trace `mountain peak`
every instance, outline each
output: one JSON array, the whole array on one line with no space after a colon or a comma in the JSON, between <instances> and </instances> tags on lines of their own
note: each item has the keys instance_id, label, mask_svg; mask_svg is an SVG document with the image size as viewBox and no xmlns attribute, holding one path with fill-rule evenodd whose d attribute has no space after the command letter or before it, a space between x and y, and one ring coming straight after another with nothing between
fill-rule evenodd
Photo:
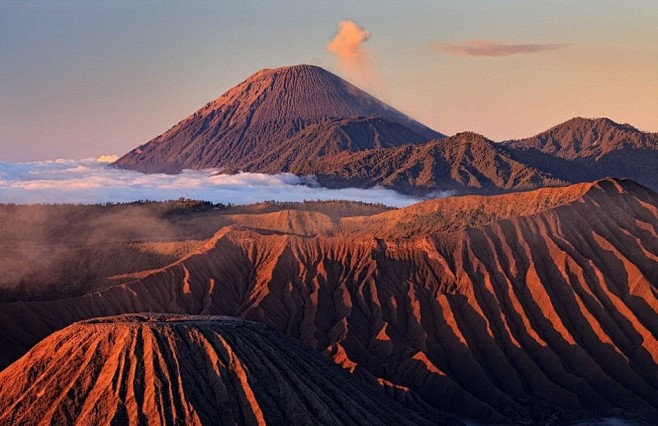
<instances>
[{"instance_id":1,"label":"mountain peak","mask_svg":"<svg viewBox=\"0 0 658 426\"><path fill-rule=\"evenodd\" d=\"M303 64L287 66L273 68L264 68L252 74L243 81L238 87L245 83L252 84L257 81L284 78L293 79L286 84L297 83L306 84L305 80L310 80L318 82L318 79L330 79L338 77L321 67L315 65Z\"/></svg>"},{"instance_id":2,"label":"mountain peak","mask_svg":"<svg viewBox=\"0 0 658 426\"><path fill-rule=\"evenodd\" d=\"M599 130L604 129L616 129L620 130L640 132L638 129L629 124L620 124L607 117L590 118L582 117L575 117L551 128L554 129L562 128L577 129L590 129L594 128Z\"/></svg>"},{"instance_id":3,"label":"mountain peak","mask_svg":"<svg viewBox=\"0 0 658 426\"><path fill-rule=\"evenodd\" d=\"M253 74L253 76L260 74L275 74L294 73L313 72L331 74L330 72L319 66L308 64L296 64L294 65L285 66L274 68L265 68L260 70Z\"/></svg>"},{"instance_id":4,"label":"mountain peak","mask_svg":"<svg viewBox=\"0 0 658 426\"><path fill-rule=\"evenodd\" d=\"M303 64L259 71L179 123L162 135L135 149L116 162L116 166L148 172L178 172L186 168L193 169L214 168L243 169L263 156L271 153L273 147L287 140L308 126L329 120L353 117L377 117L405 127L426 140L439 138L443 136L412 119L330 72L316 66Z\"/></svg>"},{"instance_id":5,"label":"mountain peak","mask_svg":"<svg viewBox=\"0 0 658 426\"><path fill-rule=\"evenodd\" d=\"M485 143L489 144L493 142L484 136L478 133L470 131L465 131L456 134L449 138L455 142L470 143Z\"/></svg>"},{"instance_id":6,"label":"mountain peak","mask_svg":"<svg viewBox=\"0 0 658 426\"><path fill-rule=\"evenodd\" d=\"M657 145L657 135L643 132L628 124L620 124L608 118L591 118L575 117L530 138L505 142L512 148L524 150L533 150L568 160L591 157L597 158L614 151L622 150L626 148L655 150Z\"/></svg>"}]
</instances>

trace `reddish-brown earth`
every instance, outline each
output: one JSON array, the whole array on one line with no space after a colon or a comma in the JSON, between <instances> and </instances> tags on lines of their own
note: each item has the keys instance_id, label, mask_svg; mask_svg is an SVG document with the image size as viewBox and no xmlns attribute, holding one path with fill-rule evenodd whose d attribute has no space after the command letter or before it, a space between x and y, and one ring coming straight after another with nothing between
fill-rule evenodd
<instances>
[{"instance_id":1,"label":"reddish-brown earth","mask_svg":"<svg viewBox=\"0 0 658 426\"><path fill-rule=\"evenodd\" d=\"M262 322L308 344L356 375L387 388L390 395L406 405L424 403L463 417L487 422L564 423L607 415L649 421L658 417L658 319L658 194L627 180L607 179L593 183L488 197L468 196L430 201L399 210L354 217L340 208L324 214L319 203L316 209L264 208L221 216L222 227L170 265L123 276L120 280L75 296L40 300L24 300L0 303L0 339L5 363L20 356L41 338L77 320L120 313L150 311L195 314L224 314Z\"/></svg>"},{"instance_id":2,"label":"reddish-brown earth","mask_svg":"<svg viewBox=\"0 0 658 426\"><path fill-rule=\"evenodd\" d=\"M18 361L0 373L0 425L55 424L100 425L104 424L159 425L169 424L202 425L312 424L333 425L359 424L364 425L457 423L432 411L423 416L404 408L375 387L359 380L324 357L295 340L262 324L229 317L213 316L179 316L156 314L143 314L94 319L75 323L45 339Z\"/></svg>"}]
</instances>

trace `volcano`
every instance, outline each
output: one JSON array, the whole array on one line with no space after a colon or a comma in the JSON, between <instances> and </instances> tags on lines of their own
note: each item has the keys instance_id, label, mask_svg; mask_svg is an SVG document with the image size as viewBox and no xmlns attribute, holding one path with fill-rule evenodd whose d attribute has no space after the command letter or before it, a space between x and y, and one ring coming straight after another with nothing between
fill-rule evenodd
<instances>
[{"instance_id":1,"label":"volcano","mask_svg":"<svg viewBox=\"0 0 658 426\"><path fill-rule=\"evenodd\" d=\"M122 424L252 425L261 424L405 424L412 425L450 422L444 417L425 418L404 408L374 387L360 381L316 352L304 347L301 343L261 324L229 317L141 314L88 320L71 325L44 340L25 356L0 374L0 424L75 424L79 425Z\"/></svg>"},{"instance_id":2,"label":"volcano","mask_svg":"<svg viewBox=\"0 0 658 426\"><path fill-rule=\"evenodd\" d=\"M415 121L337 76L317 66L297 65L282 68L261 70L149 142L133 150L115 162L115 166L146 172L160 172L175 173L185 169L214 168L260 172L259 165L268 164L269 160L262 157L280 150L279 145L289 140L300 131L312 125L321 125L306 133L302 141L322 142L335 125L331 121L342 120L339 126L351 128L353 134L372 134L348 144L351 150L393 146L439 138L444 136ZM297 148L306 152L305 146L300 142ZM376 118L379 122L373 123L363 119Z\"/></svg>"}]
</instances>

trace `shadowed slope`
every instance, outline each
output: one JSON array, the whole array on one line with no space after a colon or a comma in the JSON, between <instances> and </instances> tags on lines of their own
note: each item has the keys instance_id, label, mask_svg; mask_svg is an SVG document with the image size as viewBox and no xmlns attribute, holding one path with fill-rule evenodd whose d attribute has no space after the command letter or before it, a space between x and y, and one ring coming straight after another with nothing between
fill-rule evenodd
<instances>
[{"instance_id":1,"label":"shadowed slope","mask_svg":"<svg viewBox=\"0 0 658 426\"><path fill-rule=\"evenodd\" d=\"M520 140L505 142L505 146L513 150L512 155L520 161L570 182L590 181L608 176L632 179L657 191L658 189L658 133L643 132L627 124L618 124L606 118L593 119L575 118L532 137Z\"/></svg>"},{"instance_id":2,"label":"shadowed slope","mask_svg":"<svg viewBox=\"0 0 658 426\"><path fill-rule=\"evenodd\" d=\"M261 70L176 125L162 135L135 149L118 160L115 164L120 167L146 172L178 172L183 169L224 168L231 170L242 169L257 172L269 163L261 157L272 152L277 146L308 126L330 120L360 117L376 117L405 128L383 144L399 144L401 134L409 134L410 138L406 143L416 141L419 137L428 140L442 136L371 96L337 76L319 67L308 65L299 65L281 68ZM319 129L315 139L326 136L323 129Z\"/></svg>"},{"instance_id":3,"label":"shadowed slope","mask_svg":"<svg viewBox=\"0 0 658 426\"><path fill-rule=\"evenodd\" d=\"M81 296L51 301L1 303L2 344L10 354L33 343L38 338L77 319L123 312L153 311L231 315L261 321L323 352L351 372L386 387L398 400L411 405L410 395L417 395L433 407L485 422L566 423L608 415L650 421L658 417L658 305L655 286L658 281L658 195L632 182L608 179L593 183L485 198L472 196L430 202L368 218L342 219L331 236L321 229L312 229L313 235L291 235L287 229L303 230L310 215L272 216L259 226L254 217L246 228L225 227L195 251L171 265L117 285ZM417 226L418 221L426 221L429 227ZM385 226L388 216L394 225Z\"/></svg>"},{"instance_id":4,"label":"shadowed slope","mask_svg":"<svg viewBox=\"0 0 658 426\"><path fill-rule=\"evenodd\" d=\"M380 185L407 192L456 189L460 191L473 192L493 192L531 189L543 186L555 186L566 182L554 178L549 174L529 167L511 157L504 148L475 133L466 132L447 138L418 145L409 145L382 150L372 150L352 153L346 152L307 161L292 171L298 174L311 174L316 176L321 184L332 187Z\"/></svg>"},{"instance_id":5,"label":"shadowed slope","mask_svg":"<svg viewBox=\"0 0 658 426\"><path fill-rule=\"evenodd\" d=\"M110 424L184 424L189 425L322 424L326 425L361 424L434 424L405 409L370 386L360 382L319 354L304 347L298 342L261 324L228 317L187 317L146 314L95 319L74 324L47 338L21 359L0 374L0 424L42 423L87 425Z\"/></svg>"},{"instance_id":6,"label":"shadowed slope","mask_svg":"<svg viewBox=\"0 0 658 426\"><path fill-rule=\"evenodd\" d=\"M400 124L378 118L346 118L325 121L307 126L292 137L275 145L256 159L246 163L241 169L245 171L255 171L263 173L276 173L287 172L300 173L310 161L343 152L356 152L374 149L383 149L401 146L407 144L427 142L428 138L419 134Z\"/></svg>"}]
</instances>

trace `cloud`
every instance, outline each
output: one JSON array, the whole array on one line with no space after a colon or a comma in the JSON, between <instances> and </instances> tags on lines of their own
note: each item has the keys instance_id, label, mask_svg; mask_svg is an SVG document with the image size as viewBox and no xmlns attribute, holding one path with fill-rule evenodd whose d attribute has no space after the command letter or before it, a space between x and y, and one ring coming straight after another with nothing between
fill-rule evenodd
<instances>
[{"instance_id":1,"label":"cloud","mask_svg":"<svg viewBox=\"0 0 658 426\"><path fill-rule=\"evenodd\" d=\"M100 155L100 156L96 158L96 161L100 163L111 163L116 161L117 159L118 161L119 156L115 155L110 155L104 154L106 155Z\"/></svg>"},{"instance_id":2,"label":"cloud","mask_svg":"<svg viewBox=\"0 0 658 426\"><path fill-rule=\"evenodd\" d=\"M371 38L371 33L367 31L351 20L339 21L339 30L335 37L327 43L327 50L336 56L339 66L345 71L352 73L363 73L375 75L373 64L371 51L363 45Z\"/></svg>"},{"instance_id":3,"label":"cloud","mask_svg":"<svg viewBox=\"0 0 658 426\"><path fill-rule=\"evenodd\" d=\"M519 54L527 54L559 49L568 46L568 44L538 44L534 43L528 44L509 44L486 40L469 40L461 44L443 43L431 43L430 48L437 51L457 56L472 56L501 57Z\"/></svg>"},{"instance_id":4,"label":"cloud","mask_svg":"<svg viewBox=\"0 0 658 426\"><path fill-rule=\"evenodd\" d=\"M109 202L127 202L139 200L163 201L182 197L210 201L217 203L248 204L267 200L286 201L321 200L338 199L378 203L399 207L409 205L421 200L384 188L362 189L357 188L329 189L318 187L312 177L301 177L287 173L272 175L253 173L243 173L231 175L219 174L216 170L194 171L187 170L178 175L156 174L147 174L115 168L94 159L80 160L63 160L23 163L0 162L0 203L30 204L35 203L72 203L91 204Z\"/></svg>"}]
</instances>

